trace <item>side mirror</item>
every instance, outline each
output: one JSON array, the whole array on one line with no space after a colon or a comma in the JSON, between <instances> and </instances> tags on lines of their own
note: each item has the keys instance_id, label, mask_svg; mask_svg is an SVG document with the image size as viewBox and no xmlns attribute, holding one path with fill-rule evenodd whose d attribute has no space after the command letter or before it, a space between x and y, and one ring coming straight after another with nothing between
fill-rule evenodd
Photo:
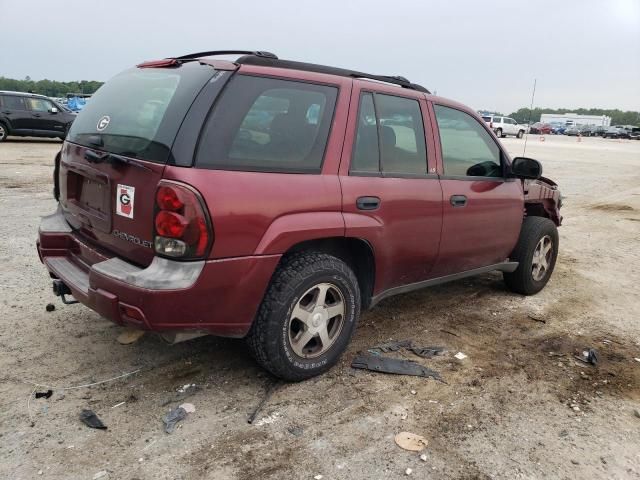
<instances>
[{"instance_id":1,"label":"side mirror","mask_svg":"<svg viewBox=\"0 0 640 480\"><path fill-rule=\"evenodd\" d=\"M57 107L53 107L48 111L53 114L57 114L58 113L58 109Z\"/></svg>"},{"instance_id":2,"label":"side mirror","mask_svg":"<svg viewBox=\"0 0 640 480\"><path fill-rule=\"evenodd\" d=\"M511 166L511 173L516 177L526 179L537 179L541 177L542 173L542 166L539 161L525 157L517 157L513 159Z\"/></svg>"}]
</instances>

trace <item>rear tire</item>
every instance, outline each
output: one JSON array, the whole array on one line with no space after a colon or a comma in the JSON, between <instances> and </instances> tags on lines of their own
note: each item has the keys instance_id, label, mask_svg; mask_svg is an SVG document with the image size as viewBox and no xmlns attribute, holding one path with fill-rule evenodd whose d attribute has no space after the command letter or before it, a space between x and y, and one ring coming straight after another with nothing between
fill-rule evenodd
<instances>
[{"instance_id":1,"label":"rear tire","mask_svg":"<svg viewBox=\"0 0 640 480\"><path fill-rule=\"evenodd\" d=\"M523 222L518 243L510 256L510 260L520 262L518 267L513 273L503 273L504 280L507 286L511 291L525 295L533 295L542 290L548 281L554 269L558 253L559 239L556 225L550 219L542 217L526 217Z\"/></svg>"},{"instance_id":2,"label":"rear tire","mask_svg":"<svg viewBox=\"0 0 640 480\"><path fill-rule=\"evenodd\" d=\"M523 137L524 133L524 131L523 130L519 130L516 136L517 136L518 139L521 139Z\"/></svg>"},{"instance_id":3,"label":"rear tire","mask_svg":"<svg viewBox=\"0 0 640 480\"><path fill-rule=\"evenodd\" d=\"M352 270L345 262L331 255L315 252L300 252L284 258L275 272L246 340L252 355L261 366L277 377L290 381L299 381L324 373L336 363L346 348L355 329L360 313L361 298L357 280Z\"/></svg>"},{"instance_id":4,"label":"rear tire","mask_svg":"<svg viewBox=\"0 0 640 480\"><path fill-rule=\"evenodd\" d=\"M8 135L8 129L1 121L0 124L0 142L1 142L5 141Z\"/></svg>"}]
</instances>

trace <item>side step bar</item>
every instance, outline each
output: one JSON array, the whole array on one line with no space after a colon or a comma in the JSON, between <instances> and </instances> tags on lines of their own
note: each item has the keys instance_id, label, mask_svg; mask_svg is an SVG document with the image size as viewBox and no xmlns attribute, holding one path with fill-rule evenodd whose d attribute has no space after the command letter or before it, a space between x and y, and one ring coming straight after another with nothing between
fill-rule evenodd
<instances>
[{"instance_id":1,"label":"side step bar","mask_svg":"<svg viewBox=\"0 0 640 480\"><path fill-rule=\"evenodd\" d=\"M514 272L517 268L519 264L518 262L505 261L500 263L463 272L436 278L401 286L392 288L384 291L373 297L371 301L370 308L374 307L377 303L386 298L396 295L410 292L416 290L466 278L493 271Z\"/></svg>"}]
</instances>

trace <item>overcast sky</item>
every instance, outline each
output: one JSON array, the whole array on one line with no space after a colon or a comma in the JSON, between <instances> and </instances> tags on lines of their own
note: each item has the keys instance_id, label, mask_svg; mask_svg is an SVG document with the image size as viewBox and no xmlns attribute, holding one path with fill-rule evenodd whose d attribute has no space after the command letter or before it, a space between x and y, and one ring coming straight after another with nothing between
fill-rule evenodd
<instances>
[{"instance_id":1,"label":"overcast sky","mask_svg":"<svg viewBox=\"0 0 640 480\"><path fill-rule=\"evenodd\" d=\"M507 113L530 103L533 80L537 78L536 106L552 107L598 107L640 111L640 0L433 1L419 0L390 1L314 0L269 1L115 0L67 0L59 3L48 0L0 0L0 77L67 80L106 80L121 70L141 61L205 50L226 49L269 50L284 58L344 67L380 74L402 75L440 94L477 108L494 109Z\"/></svg>"}]
</instances>

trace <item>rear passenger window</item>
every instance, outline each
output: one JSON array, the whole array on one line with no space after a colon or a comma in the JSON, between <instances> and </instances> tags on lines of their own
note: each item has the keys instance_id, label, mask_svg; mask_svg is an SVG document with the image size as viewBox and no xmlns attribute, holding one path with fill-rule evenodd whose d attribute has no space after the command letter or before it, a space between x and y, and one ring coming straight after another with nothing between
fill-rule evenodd
<instances>
[{"instance_id":1,"label":"rear passenger window","mask_svg":"<svg viewBox=\"0 0 640 480\"><path fill-rule=\"evenodd\" d=\"M367 93L361 96L358 122L354 152L351 164L351 173L380 173L379 148L376 117L372 93Z\"/></svg>"},{"instance_id":2,"label":"rear passenger window","mask_svg":"<svg viewBox=\"0 0 640 480\"><path fill-rule=\"evenodd\" d=\"M445 176L463 176L502 177L502 173L500 149L485 129L477 120L467 113L451 108L438 105L434 105L440 136Z\"/></svg>"},{"instance_id":3,"label":"rear passenger window","mask_svg":"<svg viewBox=\"0 0 640 480\"><path fill-rule=\"evenodd\" d=\"M239 75L229 84L205 125L196 158L197 165L203 167L235 170L313 173L320 171L335 106L337 91L335 87L261 77Z\"/></svg>"},{"instance_id":4,"label":"rear passenger window","mask_svg":"<svg viewBox=\"0 0 640 480\"><path fill-rule=\"evenodd\" d=\"M393 176L394 174L425 175L427 171L426 148L422 116L418 101L411 99L388 95L365 93L361 97L356 138L351 167L351 174L379 172Z\"/></svg>"},{"instance_id":5,"label":"rear passenger window","mask_svg":"<svg viewBox=\"0 0 640 480\"><path fill-rule=\"evenodd\" d=\"M21 97L8 95L3 97L3 107L8 109L15 110L26 110L26 106L23 98Z\"/></svg>"}]
</instances>

